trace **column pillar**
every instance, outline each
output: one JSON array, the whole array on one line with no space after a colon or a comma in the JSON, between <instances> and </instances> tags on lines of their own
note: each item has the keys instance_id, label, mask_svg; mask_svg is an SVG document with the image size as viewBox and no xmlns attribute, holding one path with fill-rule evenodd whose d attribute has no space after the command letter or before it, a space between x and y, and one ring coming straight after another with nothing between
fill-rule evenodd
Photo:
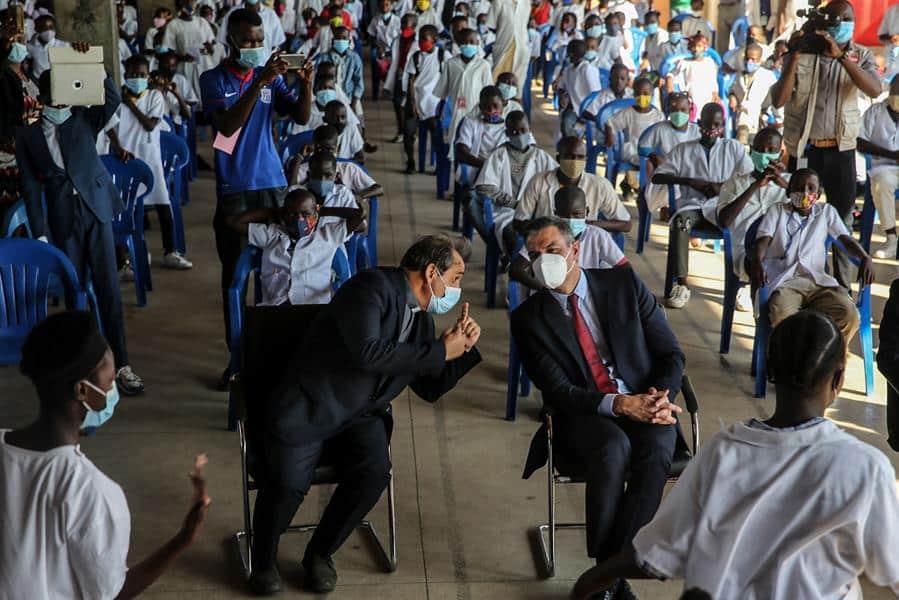
<instances>
[{"instance_id":1,"label":"column pillar","mask_svg":"<svg viewBox=\"0 0 899 600\"><path fill-rule=\"evenodd\" d=\"M56 24L59 38L69 42L84 41L93 46L103 46L105 68L117 81L121 81L120 74L121 67L119 59L118 44L119 37L114 0L54 0L54 9L57 22Z\"/></svg>"}]
</instances>

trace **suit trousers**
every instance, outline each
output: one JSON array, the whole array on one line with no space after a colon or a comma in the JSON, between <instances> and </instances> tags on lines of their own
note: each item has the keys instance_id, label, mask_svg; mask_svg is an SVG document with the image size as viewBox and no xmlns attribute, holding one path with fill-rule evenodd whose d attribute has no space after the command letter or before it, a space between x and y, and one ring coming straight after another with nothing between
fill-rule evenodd
<instances>
[{"instance_id":1,"label":"suit trousers","mask_svg":"<svg viewBox=\"0 0 899 600\"><path fill-rule=\"evenodd\" d=\"M316 467L321 464L336 467L339 481L307 546L306 553L326 557L333 555L379 500L390 479L389 436L383 416L359 417L336 435L323 441L297 447L265 443L266 472L256 499L253 517L253 570L270 568L276 564L279 537L290 524L312 483Z\"/></svg>"},{"instance_id":2,"label":"suit trousers","mask_svg":"<svg viewBox=\"0 0 899 600\"><path fill-rule=\"evenodd\" d=\"M102 330L114 356L116 370L129 364L125 335L114 236L111 222L101 223L85 205L80 196L73 196L70 200L73 204L73 222L67 238L51 231L54 240L72 263L80 281L86 289L88 280L92 283L100 316Z\"/></svg>"},{"instance_id":3,"label":"suit trousers","mask_svg":"<svg viewBox=\"0 0 899 600\"><path fill-rule=\"evenodd\" d=\"M677 435L675 426L654 425L598 415L557 419L554 440L557 449L555 460L557 469L563 474L582 474L586 482L586 520L587 552L590 557L602 561L614 555L629 543L640 528L652 519L661 501L673 457Z\"/></svg>"}]
</instances>

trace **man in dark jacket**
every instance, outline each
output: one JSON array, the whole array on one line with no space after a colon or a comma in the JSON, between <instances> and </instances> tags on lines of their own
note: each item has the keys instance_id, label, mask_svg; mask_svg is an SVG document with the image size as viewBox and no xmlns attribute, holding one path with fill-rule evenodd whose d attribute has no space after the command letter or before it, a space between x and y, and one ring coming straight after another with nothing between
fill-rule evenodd
<instances>
[{"instance_id":1,"label":"man in dark jacket","mask_svg":"<svg viewBox=\"0 0 899 600\"><path fill-rule=\"evenodd\" d=\"M899 390L899 345L899 279L892 281L888 299L885 305L879 332L880 345L877 355L877 366L888 382L887 393L887 422L888 442L891 448L899 453Z\"/></svg>"},{"instance_id":2,"label":"man in dark jacket","mask_svg":"<svg viewBox=\"0 0 899 600\"><path fill-rule=\"evenodd\" d=\"M388 448L392 423L389 404L407 385L422 398L432 402L454 387L458 380L482 360L475 346L481 329L468 314L468 303L464 303L460 319L436 339L432 315L449 312L462 295L460 285L470 249L462 237L456 240L441 236L425 236L409 247L399 267L364 271L342 286L331 302L316 315L272 398L265 420L265 474L254 510L253 570L249 585L258 594L273 594L281 588L276 563L278 538L290 523L309 488L315 468L323 459L338 466L341 478L306 549L303 561L308 587L319 593L334 590L337 578L331 557L377 502L391 477Z\"/></svg>"}]
</instances>

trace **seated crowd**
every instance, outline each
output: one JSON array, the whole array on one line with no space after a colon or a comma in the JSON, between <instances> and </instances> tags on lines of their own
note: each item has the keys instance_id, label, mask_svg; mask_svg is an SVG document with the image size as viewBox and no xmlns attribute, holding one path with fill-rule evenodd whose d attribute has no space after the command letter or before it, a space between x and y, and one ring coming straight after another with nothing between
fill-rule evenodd
<instances>
[{"instance_id":1,"label":"seated crowd","mask_svg":"<svg viewBox=\"0 0 899 600\"><path fill-rule=\"evenodd\" d=\"M90 295L95 311L55 313L33 328L25 341L19 368L36 388L41 412L34 424L0 432L0 521L0 596L126 598L141 593L196 539L208 508L202 455L195 460L193 505L176 537L135 567L127 568L130 516L123 491L78 450L78 437L112 418L119 396L145 392L128 358L120 285L140 285L144 247L127 248L114 226L127 207L111 173L139 160L153 177L142 199L159 221L163 267L188 271L180 213L188 183L179 188L164 150L169 136L213 150L212 166L193 153L188 164L215 172L215 212L212 225L220 268L225 341L233 351L232 289L243 258L255 256L262 306L304 305L311 316L263 411L252 418L250 471L257 486L248 587L261 596L282 590L277 547L324 463L337 466L336 487L302 559L306 585L319 594L338 584L333 557L390 483L391 401L408 386L425 401L436 402L481 362L479 325L461 297L474 232L498 251L499 279L525 293L508 320L523 369L543 395L545 420L532 442L523 477L546 465L585 481L586 551L596 563L573 588L575 598L635 598L627 579L677 577L714 598L858 597L860 575L899 594L899 561L889 546L899 527L899 501L889 460L823 416L843 387L849 343L862 326L855 295L874 282L874 258L897 260L895 205L899 184L899 27L899 7L886 12L879 30L885 62L853 40L854 8L847 0L833 0L819 9L828 26L794 15L759 13L758 1L720 3L717 28L705 19L703 0L673 2L670 20L639 0L484 2L410 0L285 2L180 0L176 14L160 6L143 32L134 6L118 2L120 81L106 74L103 105L69 106L53 98L51 47L89 52L88 42L58 40L53 6L42 0L24 4L24 28L12 7L1 12L0 210L22 199L30 236L63 251ZM717 434L693 457L678 422L687 357L662 307L683 309L691 298L689 253L724 238L738 288L735 307L771 324L766 363L778 400L772 417L740 422ZM419 157L435 154L438 185L447 171L470 237L422 236L405 251L398 267L376 267L368 247L377 233L377 200L385 191L364 165L380 132L364 109L383 92L392 106L406 176L423 171ZM627 232L644 236L644 217L667 228L651 247L665 250L665 288L657 300L624 247ZM855 236L857 167L864 159L872 228L875 208L885 240L872 254ZM531 100L533 80L542 79L559 111L551 142L535 134ZM889 443L899 449L899 394L890 392ZM433 318L460 305L459 317L439 335ZM240 384L231 364L220 377L221 390ZM888 378L898 371L882 347L881 367ZM636 202L641 219L636 229L628 203ZM884 324L899 297L894 284ZM547 428L556 454L547 456Z\"/></svg>"}]
</instances>

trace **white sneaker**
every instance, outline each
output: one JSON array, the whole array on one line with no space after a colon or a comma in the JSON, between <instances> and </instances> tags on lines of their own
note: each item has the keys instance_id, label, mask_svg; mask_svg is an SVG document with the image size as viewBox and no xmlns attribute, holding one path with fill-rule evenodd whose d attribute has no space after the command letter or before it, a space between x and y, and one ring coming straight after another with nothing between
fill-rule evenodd
<instances>
[{"instance_id":1,"label":"white sneaker","mask_svg":"<svg viewBox=\"0 0 899 600\"><path fill-rule=\"evenodd\" d=\"M897 234L887 234L885 242L873 252L874 257L881 259L897 259Z\"/></svg>"},{"instance_id":2,"label":"white sneaker","mask_svg":"<svg viewBox=\"0 0 899 600\"><path fill-rule=\"evenodd\" d=\"M192 268L193 264L182 256L179 252L175 251L164 255L162 265L164 268L178 270L188 270Z\"/></svg>"},{"instance_id":3,"label":"white sneaker","mask_svg":"<svg viewBox=\"0 0 899 600\"><path fill-rule=\"evenodd\" d=\"M129 364L120 368L116 374L115 381L121 393L126 396L133 396L144 392L144 385L142 380L131 368Z\"/></svg>"},{"instance_id":4,"label":"white sneaker","mask_svg":"<svg viewBox=\"0 0 899 600\"><path fill-rule=\"evenodd\" d=\"M752 300L749 286L743 286L738 290L736 298L736 310L740 312L749 312L753 310Z\"/></svg>"},{"instance_id":5,"label":"white sneaker","mask_svg":"<svg viewBox=\"0 0 899 600\"><path fill-rule=\"evenodd\" d=\"M392 138L391 143L402 143L404 140L404 135L402 134L398 134Z\"/></svg>"},{"instance_id":6,"label":"white sneaker","mask_svg":"<svg viewBox=\"0 0 899 600\"><path fill-rule=\"evenodd\" d=\"M135 275L132 266L130 262L126 262L119 271L119 277L121 282L126 282L126 283L135 281Z\"/></svg>"},{"instance_id":7,"label":"white sneaker","mask_svg":"<svg viewBox=\"0 0 899 600\"><path fill-rule=\"evenodd\" d=\"M670 296L665 299L666 306L677 309L682 308L687 304L691 296L691 292L689 288L683 285L675 284L672 289Z\"/></svg>"}]
</instances>

